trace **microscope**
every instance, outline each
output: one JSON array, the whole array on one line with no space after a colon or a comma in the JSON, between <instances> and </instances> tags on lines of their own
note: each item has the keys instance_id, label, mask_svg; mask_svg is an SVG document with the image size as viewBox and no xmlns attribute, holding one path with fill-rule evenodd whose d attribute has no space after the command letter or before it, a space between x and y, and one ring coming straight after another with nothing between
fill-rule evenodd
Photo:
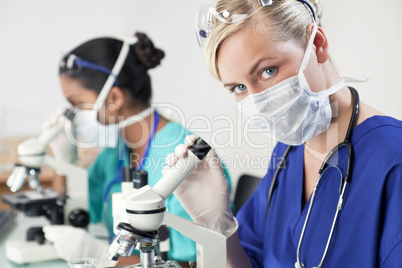
<instances>
[{"instance_id":1,"label":"microscope","mask_svg":"<svg viewBox=\"0 0 402 268\"><path fill-rule=\"evenodd\" d=\"M120 229L118 226L118 224L123 222L127 224L129 223L126 211L125 204L125 200L127 196L134 193L138 190L144 186L148 184L148 173L144 170L138 170L134 167L124 166L126 167L122 167L122 179L121 186L122 192L112 193L112 206L113 228L114 234L118 234ZM158 239L156 247L158 251L158 257L162 260L167 260L167 255L170 248L170 233L168 227L165 225L161 225L158 230Z\"/></svg>"},{"instance_id":2,"label":"microscope","mask_svg":"<svg viewBox=\"0 0 402 268\"><path fill-rule=\"evenodd\" d=\"M178 161L175 166L168 170L165 174L154 187L146 185L125 197L125 209L127 220L118 223L115 229L116 236L106 253L109 258L116 261L122 256L129 257L135 247L140 250L140 255L141 263L129 267L157 268L170 267L181 267L177 262L168 260L166 261L155 255L155 248L159 239L159 234L158 229L162 224L167 225L193 240L197 243L197 268L226 267L226 242L227 238L221 234L201 226L191 221L182 218L176 215L166 212L165 201L188 175L204 158L212 148L199 137L194 145L189 148L187 157Z\"/></svg>"},{"instance_id":3,"label":"microscope","mask_svg":"<svg viewBox=\"0 0 402 268\"><path fill-rule=\"evenodd\" d=\"M56 123L37 137L31 138L18 145L17 150L20 163L15 165L14 169L7 181L7 185L14 194L7 194L3 195L2 200L13 208L22 212L29 217L45 216L49 220L51 224L70 224L77 227L85 227L89 224L88 205L87 197L88 193L87 170L78 166L62 161L58 160L46 154L45 150L50 142L64 129L65 120L72 120L73 113L67 108L63 115L59 117ZM19 264L58 259L55 251L52 245L44 239L44 235L41 227L33 227L27 230L26 239L21 241L14 239L9 239L6 243L6 255L9 260ZM67 195L61 195L50 189L45 189L40 186L39 177L40 169L43 165L47 165L56 170L61 175L66 176ZM18 192L24 184L27 179L30 186L33 190Z\"/></svg>"}]
</instances>

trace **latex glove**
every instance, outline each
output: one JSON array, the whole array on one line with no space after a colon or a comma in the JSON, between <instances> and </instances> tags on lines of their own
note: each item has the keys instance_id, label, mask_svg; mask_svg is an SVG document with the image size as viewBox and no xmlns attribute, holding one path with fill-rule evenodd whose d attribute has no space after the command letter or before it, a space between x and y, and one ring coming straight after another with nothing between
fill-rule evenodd
<instances>
[{"instance_id":1,"label":"latex glove","mask_svg":"<svg viewBox=\"0 0 402 268\"><path fill-rule=\"evenodd\" d=\"M237 222L230 208L230 194L227 179L224 173L221 162L214 149L211 149L204 159L188 176L176 189L174 193L177 198L183 207L195 222L207 228L218 232L228 237L232 235L237 229ZM186 136L185 143L177 146L174 153L169 154L166 158L166 165L161 172L166 173L171 166L175 165L179 158L185 158L188 154L188 147L195 143L196 137L195 135Z\"/></svg>"},{"instance_id":2,"label":"latex glove","mask_svg":"<svg viewBox=\"0 0 402 268\"><path fill-rule=\"evenodd\" d=\"M110 245L105 241L95 239L83 229L66 225L47 225L42 228L45 236L48 241L53 242L53 245L59 258L69 261L74 259L88 257L92 257L97 259L97 267L106 267L115 266L118 262L107 259L106 252Z\"/></svg>"},{"instance_id":3,"label":"latex glove","mask_svg":"<svg viewBox=\"0 0 402 268\"><path fill-rule=\"evenodd\" d=\"M78 163L77 149L76 145L73 144L70 140L75 141L75 135L73 131L76 131L72 127L72 122L66 118L63 129L49 144L49 146L55 158L62 161L74 164ZM58 121L60 117L64 117L65 108L60 108L43 124L42 131L45 131L50 128L54 126ZM71 137L68 139L66 135Z\"/></svg>"}]
</instances>

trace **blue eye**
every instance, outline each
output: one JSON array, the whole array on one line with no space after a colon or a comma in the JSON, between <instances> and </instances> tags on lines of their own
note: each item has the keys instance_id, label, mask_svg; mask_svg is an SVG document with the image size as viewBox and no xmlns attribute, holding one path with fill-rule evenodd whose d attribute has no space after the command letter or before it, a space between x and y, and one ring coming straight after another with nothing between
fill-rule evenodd
<instances>
[{"instance_id":1,"label":"blue eye","mask_svg":"<svg viewBox=\"0 0 402 268\"><path fill-rule=\"evenodd\" d=\"M240 84L240 85L235 86L233 89L234 92L238 94L240 94L246 90L247 88L244 84Z\"/></svg>"},{"instance_id":2,"label":"blue eye","mask_svg":"<svg viewBox=\"0 0 402 268\"><path fill-rule=\"evenodd\" d=\"M265 80L266 79L270 78L271 77L275 74L276 70L276 68L275 67L272 67L268 68L263 71L262 71L261 75L261 79Z\"/></svg>"}]
</instances>

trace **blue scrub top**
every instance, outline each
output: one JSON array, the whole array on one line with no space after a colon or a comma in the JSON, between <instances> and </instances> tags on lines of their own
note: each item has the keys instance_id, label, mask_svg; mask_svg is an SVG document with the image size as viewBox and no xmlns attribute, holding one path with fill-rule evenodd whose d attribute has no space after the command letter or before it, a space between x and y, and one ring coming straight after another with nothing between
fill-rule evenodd
<instances>
[{"instance_id":1,"label":"blue scrub top","mask_svg":"<svg viewBox=\"0 0 402 268\"><path fill-rule=\"evenodd\" d=\"M354 153L352 164L351 179L347 189L343 208L340 212L326 257L322 267L402 267L402 122L387 116L373 116L355 127L351 141ZM278 142L274 150L268 172L253 195L238 212L239 234L242 245L254 267L294 267L299 239L303 226L310 201L303 205L302 201L303 195L304 146L292 147L286 159L285 168L280 171L272 198L267 219L265 215L269 188L277 165L287 146ZM324 173L314 202L301 247L300 260L308 268L318 265L322 257L331 227L339 197L340 173L333 167ZM347 160L347 150L343 147L335 160L344 176Z\"/></svg>"}]
</instances>

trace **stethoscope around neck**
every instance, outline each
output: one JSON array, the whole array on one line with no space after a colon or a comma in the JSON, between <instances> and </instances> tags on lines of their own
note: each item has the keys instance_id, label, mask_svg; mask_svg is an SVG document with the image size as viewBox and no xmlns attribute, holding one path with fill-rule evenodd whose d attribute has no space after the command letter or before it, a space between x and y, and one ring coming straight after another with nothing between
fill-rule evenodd
<instances>
[{"instance_id":1,"label":"stethoscope around neck","mask_svg":"<svg viewBox=\"0 0 402 268\"><path fill-rule=\"evenodd\" d=\"M329 235L323 255L319 263L315 268L321 268L327 254L337 220L344 203L344 196L347 184L350 180L351 165L353 153L351 142L351 138L354 126L355 126L359 110L359 96L357 91L354 88L350 87L349 88L353 96L353 102L354 104L352 113L348 128L344 141L335 146L329 153L323 162L319 170L317 181L311 196L308 210L301 234L299 240L297 250L297 260L295 264L295 268L305 268L305 265L300 260L300 251L312 207L321 177L328 166L330 161L337 153L341 148L346 147L348 152L348 156L346 173L341 182L339 199ZM285 165L285 160L292 146L288 146L278 164L271 183L268 195L266 214L267 218L274 188L280 171Z\"/></svg>"}]
</instances>

